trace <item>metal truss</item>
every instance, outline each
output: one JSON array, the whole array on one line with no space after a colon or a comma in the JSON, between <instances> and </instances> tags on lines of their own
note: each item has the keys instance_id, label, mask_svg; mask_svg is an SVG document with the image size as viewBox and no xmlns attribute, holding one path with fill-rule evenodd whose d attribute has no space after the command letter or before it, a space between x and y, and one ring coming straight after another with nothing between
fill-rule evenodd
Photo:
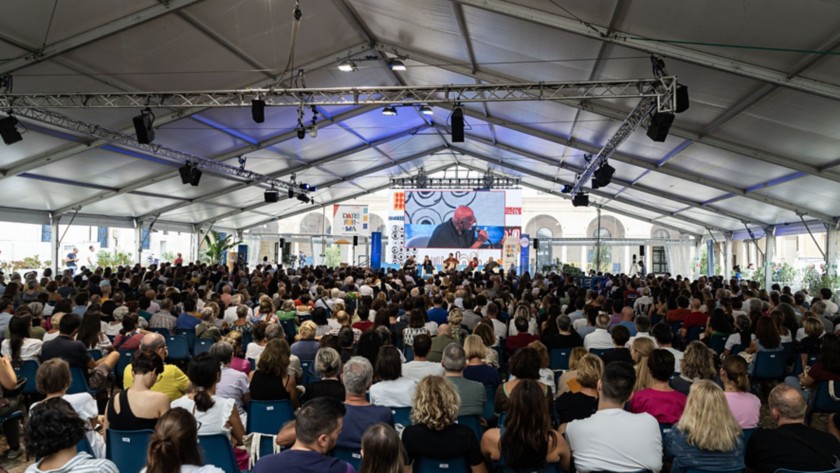
<instances>
[{"instance_id":1,"label":"metal truss","mask_svg":"<svg viewBox=\"0 0 840 473\"><path fill-rule=\"evenodd\" d=\"M417 177L399 178L391 180L391 188L396 189L512 189L521 187L521 180L517 178L505 177L500 177L489 175L491 177L473 178L426 178L423 180Z\"/></svg>"},{"instance_id":2,"label":"metal truss","mask_svg":"<svg viewBox=\"0 0 840 473\"><path fill-rule=\"evenodd\" d=\"M135 137L78 120L73 119L53 111L34 108L27 108L16 111L17 115L42 122L68 130L104 139L117 145L129 147L180 165L191 163L203 171L207 171L213 174L226 175L249 181L254 184L261 184L268 188L283 188L301 190L295 183L281 180L233 166L204 157L189 154L159 145L151 144L139 144Z\"/></svg>"},{"instance_id":3,"label":"metal truss","mask_svg":"<svg viewBox=\"0 0 840 473\"><path fill-rule=\"evenodd\" d=\"M32 108L182 108L205 107L209 108L250 107L253 99L263 100L267 106L289 106L406 105L532 101L549 100L579 100L636 98L656 100L657 112L673 112L677 83L676 77L670 76L656 79L490 84L456 84L421 86L348 87L332 88L262 88L231 90L199 91L83 93L0 94L0 109L13 110Z\"/></svg>"}]
</instances>

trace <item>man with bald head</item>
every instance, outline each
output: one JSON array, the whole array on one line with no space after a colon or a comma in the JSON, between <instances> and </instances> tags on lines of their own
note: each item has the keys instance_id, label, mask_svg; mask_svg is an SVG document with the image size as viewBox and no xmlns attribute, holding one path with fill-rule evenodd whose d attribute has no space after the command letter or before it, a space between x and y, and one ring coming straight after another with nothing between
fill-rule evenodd
<instances>
[{"instance_id":1,"label":"man with bald head","mask_svg":"<svg viewBox=\"0 0 840 473\"><path fill-rule=\"evenodd\" d=\"M150 390L154 391L164 393L173 401L181 397L189 391L190 383L189 379L180 368L171 364L164 364L164 369L163 373L159 375L157 380ZM142 339L140 349L151 352L165 360L167 353L167 349L165 339L161 334L152 332L145 335ZM131 363L125 369L123 376L124 389L128 389L133 383L133 373Z\"/></svg>"},{"instance_id":2,"label":"man with bald head","mask_svg":"<svg viewBox=\"0 0 840 473\"><path fill-rule=\"evenodd\" d=\"M488 240L488 233L484 230L479 230L477 236L471 227L476 224L476 220L473 210L463 205L456 208L451 219L437 226L432 234L426 247L433 248L479 248L484 242Z\"/></svg>"},{"instance_id":3,"label":"man with bald head","mask_svg":"<svg viewBox=\"0 0 840 473\"><path fill-rule=\"evenodd\" d=\"M840 456L840 442L832 435L806 426L804 421L807 408L807 404L799 389L785 384L780 384L771 391L768 401L771 415L778 425L776 429L759 429L754 432L747 443L745 458L745 463L749 471L757 473L772 473L781 468L800 471L824 471L837 469Z\"/></svg>"}]
</instances>

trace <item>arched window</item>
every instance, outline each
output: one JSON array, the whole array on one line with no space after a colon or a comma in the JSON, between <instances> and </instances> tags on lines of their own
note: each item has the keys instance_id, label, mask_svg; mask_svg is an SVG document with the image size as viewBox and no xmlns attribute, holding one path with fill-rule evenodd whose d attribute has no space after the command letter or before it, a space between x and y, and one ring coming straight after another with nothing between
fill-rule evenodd
<instances>
[{"instance_id":1,"label":"arched window","mask_svg":"<svg viewBox=\"0 0 840 473\"><path fill-rule=\"evenodd\" d=\"M544 268L553 264L552 255L552 251L550 239L553 237L553 233L551 229L544 227L540 227L536 233L536 238L540 240L540 245L538 249L536 249L537 267L539 271L543 271Z\"/></svg>"}]
</instances>

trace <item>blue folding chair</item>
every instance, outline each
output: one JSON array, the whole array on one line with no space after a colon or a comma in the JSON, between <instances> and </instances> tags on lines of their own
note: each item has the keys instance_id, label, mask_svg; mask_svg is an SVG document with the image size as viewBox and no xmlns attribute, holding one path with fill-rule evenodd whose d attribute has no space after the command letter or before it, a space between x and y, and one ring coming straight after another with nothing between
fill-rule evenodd
<instances>
[{"instance_id":1,"label":"blue folding chair","mask_svg":"<svg viewBox=\"0 0 840 473\"><path fill-rule=\"evenodd\" d=\"M66 394L88 393L93 395L102 390L102 388L95 390L88 385L87 374L84 369L74 366L70 366L71 382Z\"/></svg>"},{"instance_id":2,"label":"blue folding chair","mask_svg":"<svg viewBox=\"0 0 840 473\"><path fill-rule=\"evenodd\" d=\"M172 334L169 329L159 327L151 328L151 326L148 330L152 332L155 332L160 334L164 336L164 337L168 336Z\"/></svg>"},{"instance_id":3,"label":"blue folding chair","mask_svg":"<svg viewBox=\"0 0 840 473\"><path fill-rule=\"evenodd\" d=\"M289 421L294 419L294 415L291 404L289 400L283 400L279 401L251 401L248 406L247 427L246 432L251 433L255 432L257 433L275 435L281 428L285 424ZM260 439L259 451L261 457L273 453L272 437L265 437Z\"/></svg>"},{"instance_id":4,"label":"blue folding chair","mask_svg":"<svg viewBox=\"0 0 840 473\"><path fill-rule=\"evenodd\" d=\"M302 374L302 384L305 386L311 383L319 380L321 378L314 371L314 360L301 360Z\"/></svg>"},{"instance_id":5,"label":"blue folding chair","mask_svg":"<svg viewBox=\"0 0 840 473\"><path fill-rule=\"evenodd\" d=\"M214 343L212 339L196 339L193 350L193 356L196 356L202 353L208 352L213 344Z\"/></svg>"},{"instance_id":6,"label":"blue folding chair","mask_svg":"<svg viewBox=\"0 0 840 473\"><path fill-rule=\"evenodd\" d=\"M495 394L497 390L497 386L491 385L485 385L486 396L484 409L482 417L489 423L496 420L495 407Z\"/></svg>"},{"instance_id":7,"label":"blue folding chair","mask_svg":"<svg viewBox=\"0 0 840 473\"><path fill-rule=\"evenodd\" d=\"M609 352L615 348L601 349L595 348L591 348L593 349L589 349L590 353L602 358L605 353Z\"/></svg>"},{"instance_id":8,"label":"blue folding chair","mask_svg":"<svg viewBox=\"0 0 840 473\"><path fill-rule=\"evenodd\" d=\"M456 458L443 460L427 458L418 458L414 460L413 467L413 473L465 473L470 471L465 457Z\"/></svg>"},{"instance_id":9,"label":"blue folding chair","mask_svg":"<svg viewBox=\"0 0 840 473\"><path fill-rule=\"evenodd\" d=\"M255 371L256 369L256 360L252 358L248 358L249 363L251 372Z\"/></svg>"},{"instance_id":10,"label":"blue folding chair","mask_svg":"<svg viewBox=\"0 0 840 473\"><path fill-rule=\"evenodd\" d=\"M123 378L124 376L125 369L131 364L133 355L136 350L117 350L119 354L119 358L115 370L116 376L119 378ZM124 386L124 388L128 389L128 386Z\"/></svg>"},{"instance_id":11,"label":"blue folding chair","mask_svg":"<svg viewBox=\"0 0 840 473\"><path fill-rule=\"evenodd\" d=\"M835 413L840 412L840 401L833 400L829 392L829 383L834 381L825 381L819 383L811 394L809 400L808 411L806 417L806 423L810 424L813 414L820 413ZM836 383L835 385L835 390L839 387Z\"/></svg>"},{"instance_id":12,"label":"blue folding chair","mask_svg":"<svg viewBox=\"0 0 840 473\"><path fill-rule=\"evenodd\" d=\"M190 350L186 337L182 335L170 335L165 337L168 354L167 355L167 361L186 361L191 359Z\"/></svg>"},{"instance_id":13,"label":"blue folding chair","mask_svg":"<svg viewBox=\"0 0 840 473\"><path fill-rule=\"evenodd\" d=\"M109 429L106 432L106 458L115 463L118 469L122 473L137 473L146 466L146 454L153 431L149 430L127 431L120 431Z\"/></svg>"},{"instance_id":14,"label":"blue folding chair","mask_svg":"<svg viewBox=\"0 0 840 473\"><path fill-rule=\"evenodd\" d=\"M362 458L360 449L352 449L340 447L336 446L332 452L332 456L342 460L353 466L356 471L359 471L361 463Z\"/></svg>"},{"instance_id":15,"label":"blue folding chair","mask_svg":"<svg viewBox=\"0 0 840 473\"><path fill-rule=\"evenodd\" d=\"M569 363L571 348L555 348L550 350L550 368L553 370L569 370Z\"/></svg>"},{"instance_id":16,"label":"blue folding chair","mask_svg":"<svg viewBox=\"0 0 840 473\"><path fill-rule=\"evenodd\" d=\"M480 417L477 415L469 415L467 416L459 416L456 421L458 424L463 425L469 427L473 431L476 436L476 438L480 443L483 431L480 421Z\"/></svg>"},{"instance_id":17,"label":"blue folding chair","mask_svg":"<svg viewBox=\"0 0 840 473\"><path fill-rule=\"evenodd\" d=\"M19 367L13 368L18 379L27 378L23 388L22 393L26 395L32 395L38 393L36 386L36 376L39 365L38 361L31 360L27 360L22 362Z\"/></svg>"},{"instance_id":18,"label":"blue folding chair","mask_svg":"<svg viewBox=\"0 0 840 473\"><path fill-rule=\"evenodd\" d=\"M686 343L690 343L692 341L699 340L700 334L706 329L701 326L693 326L687 330L686 339Z\"/></svg>"},{"instance_id":19,"label":"blue folding chair","mask_svg":"<svg viewBox=\"0 0 840 473\"><path fill-rule=\"evenodd\" d=\"M753 362L753 369L752 378L755 380L783 380L786 374L786 356L784 351L760 351L755 354Z\"/></svg>"},{"instance_id":20,"label":"blue folding chair","mask_svg":"<svg viewBox=\"0 0 840 473\"><path fill-rule=\"evenodd\" d=\"M709 343L709 347L713 350L719 355L723 352L725 348L725 344L728 337L729 336L725 335L715 334L710 337Z\"/></svg>"},{"instance_id":21,"label":"blue folding chair","mask_svg":"<svg viewBox=\"0 0 840 473\"><path fill-rule=\"evenodd\" d=\"M400 424L406 427L412 425L410 417L411 411L411 407L388 407L392 410L393 419L395 424Z\"/></svg>"},{"instance_id":22,"label":"blue folding chair","mask_svg":"<svg viewBox=\"0 0 840 473\"><path fill-rule=\"evenodd\" d=\"M175 335L183 336L186 340L188 348L188 352L192 353L197 338L195 334L195 330L179 329L175 330ZM164 334L164 337L168 337L169 335Z\"/></svg>"},{"instance_id":23,"label":"blue folding chair","mask_svg":"<svg viewBox=\"0 0 840 473\"><path fill-rule=\"evenodd\" d=\"M284 320L280 320L280 324L283 329L286 339L291 343L294 339L297 334L297 327L293 319L288 319ZM243 346L248 346L243 343Z\"/></svg>"},{"instance_id":24,"label":"blue folding chair","mask_svg":"<svg viewBox=\"0 0 840 473\"><path fill-rule=\"evenodd\" d=\"M100 359L104 356L101 350L99 349L92 349L88 350L88 352L91 357L94 361L98 361Z\"/></svg>"},{"instance_id":25,"label":"blue folding chair","mask_svg":"<svg viewBox=\"0 0 840 473\"><path fill-rule=\"evenodd\" d=\"M225 471L225 473L238 473L240 472L231 442L224 433L208 435L200 435L198 438L200 447L203 451L203 457L206 464L215 466Z\"/></svg>"},{"instance_id":26,"label":"blue folding chair","mask_svg":"<svg viewBox=\"0 0 840 473\"><path fill-rule=\"evenodd\" d=\"M85 452L95 457L92 447L86 435L77 443L77 452Z\"/></svg>"},{"instance_id":27,"label":"blue folding chair","mask_svg":"<svg viewBox=\"0 0 840 473\"><path fill-rule=\"evenodd\" d=\"M406 362L408 362L413 361L414 357L413 347L410 345L405 345L404 350L404 354Z\"/></svg>"}]
</instances>

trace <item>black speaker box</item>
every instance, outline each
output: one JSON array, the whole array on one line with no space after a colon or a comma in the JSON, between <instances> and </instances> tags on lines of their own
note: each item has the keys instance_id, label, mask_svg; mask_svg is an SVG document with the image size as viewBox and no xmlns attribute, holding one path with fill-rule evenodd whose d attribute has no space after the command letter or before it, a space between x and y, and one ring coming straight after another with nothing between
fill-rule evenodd
<instances>
[{"instance_id":1,"label":"black speaker box","mask_svg":"<svg viewBox=\"0 0 840 473\"><path fill-rule=\"evenodd\" d=\"M664 142L667 136L674 119L674 114L668 113L654 113L647 131L647 136L657 142Z\"/></svg>"},{"instance_id":2,"label":"black speaker box","mask_svg":"<svg viewBox=\"0 0 840 473\"><path fill-rule=\"evenodd\" d=\"M536 239L533 240L533 245L534 249L539 249L539 239L534 238Z\"/></svg>"},{"instance_id":3,"label":"black speaker box","mask_svg":"<svg viewBox=\"0 0 840 473\"><path fill-rule=\"evenodd\" d=\"M358 236L353 236L353 246L358 246Z\"/></svg>"},{"instance_id":4,"label":"black speaker box","mask_svg":"<svg viewBox=\"0 0 840 473\"><path fill-rule=\"evenodd\" d=\"M644 245L640 245L639 248L639 255L640 257L644 257L645 255L645 247Z\"/></svg>"}]
</instances>

